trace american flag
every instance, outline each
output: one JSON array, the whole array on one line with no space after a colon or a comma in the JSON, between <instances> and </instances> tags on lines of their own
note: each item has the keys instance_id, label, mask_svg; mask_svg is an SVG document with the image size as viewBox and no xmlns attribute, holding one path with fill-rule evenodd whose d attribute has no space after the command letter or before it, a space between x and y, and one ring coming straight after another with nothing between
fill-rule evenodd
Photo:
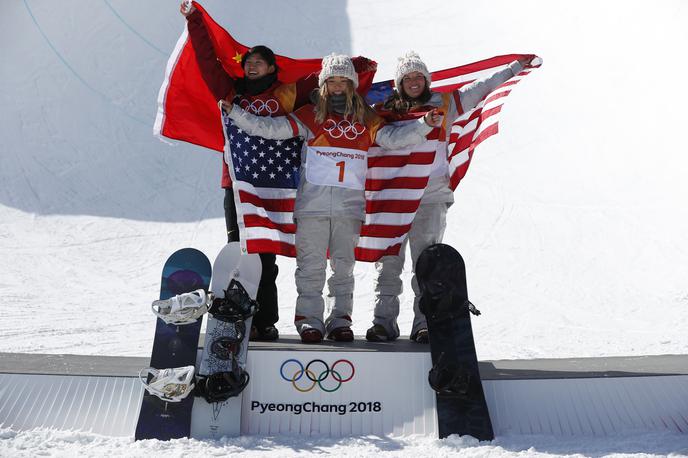
<instances>
[{"instance_id":1,"label":"american flag","mask_svg":"<svg viewBox=\"0 0 688 458\"><path fill-rule=\"evenodd\" d=\"M226 135L225 158L231 163L230 172L232 176L240 238L243 250L250 253L268 252L295 257L295 225L293 219L294 202L299 179L300 157L303 141L297 137L286 140L271 140L256 136L251 136L236 126L229 118L225 116L224 121Z\"/></svg>"},{"instance_id":2,"label":"american flag","mask_svg":"<svg viewBox=\"0 0 688 458\"><path fill-rule=\"evenodd\" d=\"M455 190L459 183L466 174L476 148L488 138L498 133L498 127L499 115L506 97L510 94L513 86L530 73L532 69L540 66L542 62L540 58L533 56L532 63L516 75L499 86L485 97L475 108L469 110L453 122L450 132L448 147L449 172L451 189ZM487 74L492 73L504 66L503 61L505 57L514 61L513 56L501 56L481 62L488 67ZM485 69L467 73L458 77L464 81L452 84L466 85L485 74ZM520 58L525 56L514 56Z\"/></svg>"},{"instance_id":3,"label":"american flag","mask_svg":"<svg viewBox=\"0 0 688 458\"><path fill-rule=\"evenodd\" d=\"M302 146L302 139L271 140L249 135L225 117L226 147L226 157L230 162L242 248L249 253L268 252L295 257L295 225L293 219L294 204L299 178L300 154ZM389 152L375 146L368 151L368 167L366 179L366 216L356 254L357 260L374 261L385 255L397 254L418 207L434 160L437 139L432 139L411 149Z\"/></svg>"},{"instance_id":4,"label":"american flag","mask_svg":"<svg viewBox=\"0 0 688 458\"><path fill-rule=\"evenodd\" d=\"M513 86L530 73L532 69L540 66L542 62L537 56L521 54L512 54L499 56L465 65L431 73L432 79L431 87L434 92L450 92L503 69L516 60L527 57L533 57L531 64L490 93L474 108L464 113L452 123L447 149L449 164L450 187L453 191L466 174L476 148L488 138L498 133L499 114L505 99L510 93ZM393 91L393 80L373 84L366 98L370 104L385 100Z\"/></svg>"},{"instance_id":5,"label":"american flag","mask_svg":"<svg viewBox=\"0 0 688 458\"><path fill-rule=\"evenodd\" d=\"M412 148L391 151L375 146L368 150L368 167L365 186L366 208L365 220L362 226L356 253L356 260L374 262L386 255L397 255L410 228L428 182L438 145L439 140L437 136L439 129L434 129L428 139L423 143Z\"/></svg>"}]
</instances>

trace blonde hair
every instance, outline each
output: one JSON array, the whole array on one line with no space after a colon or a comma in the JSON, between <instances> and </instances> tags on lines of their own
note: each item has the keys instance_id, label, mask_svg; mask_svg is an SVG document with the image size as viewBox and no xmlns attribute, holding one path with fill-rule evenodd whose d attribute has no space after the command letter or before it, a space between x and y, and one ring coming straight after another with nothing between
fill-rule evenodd
<instances>
[{"instance_id":1,"label":"blonde hair","mask_svg":"<svg viewBox=\"0 0 688 458\"><path fill-rule=\"evenodd\" d=\"M354 90L354 86L352 81L347 79L345 88L346 104L343 116L346 118L350 117L353 121L365 124L376 116L375 111L367 105L364 99ZM327 89L327 85L323 84L319 89L319 95L318 100L315 106L315 118L318 123L323 123L329 113L329 93Z\"/></svg>"}]
</instances>

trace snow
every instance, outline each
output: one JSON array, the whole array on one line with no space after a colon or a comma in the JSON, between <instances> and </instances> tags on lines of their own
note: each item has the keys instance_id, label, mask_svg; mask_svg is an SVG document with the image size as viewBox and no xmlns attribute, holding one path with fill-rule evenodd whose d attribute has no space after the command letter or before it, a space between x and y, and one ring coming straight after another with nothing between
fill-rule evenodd
<instances>
[{"instance_id":1,"label":"snow","mask_svg":"<svg viewBox=\"0 0 688 458\"><path fill-rule=\"evenodd\" d=\"M0 429L0 456L11 456L15 457L45 455L60 457L82 456L87 457L115 456L138 457L203 456L289 457L298 456L383 457L413 456L442 458L447 457L500 457L605 456L614 457L631 456L635 457L684 456L688 453L688 440L685 435L670 434L643 434L613 438L590 438L583 441L578 438L565 438L542 436L510 436L500 437L491 442L478 442L475 438L451 436L443 440L420 437L393 438L372 436L357 438L334 439L318 437L306 438L292 436L278 437L244 437L214 441L202 441L191 439L176 439L168 442L153 440L135 442L131 439L105 437L93 434L45 430L18 432Z\"/></svg>"},{"instance_id":2,"label":"snow","mask_svg":"<svg viewBox=\"0 0 688 458\"><path fill-rule=\"evenodd\" d=\"M333 51L366 55L379 61L378 79L390 79L398 56L413 48L435 70L504 53L533 51L544 58L544 66L519 84L507 101L501 117L500 134L481 146L451 210L445 241L461 251L467 261L471 297L484 314L474 321L479 359L669 354L688 353L688 211L684 202L688 192L684 131L688 93L680 89L688 64L682 56L688 44L688 4L681 1L548 2L544 0L473 2L351 0L344 2L257 0L244 3L213 0L202 4L244 44L266 43L279 53L297 57L321 56ZM158 293L160 269L169 253L184 246L199 248L212 259L225 243L219 155L192 145L162 143L152 136L157 97L167 58L184 26L176 2L117 0L98 2L25 0L4 3L0 17L0 139L0 352L17 352L144 356L150 354L154 321L146 305ZM544 437L505 437L485 446L466 439L345 439L245 438L219 443L184 441L141 443L71 432L0 430L0 455L167 455L244 453L250 455L340 454L345 455L603 455L688 453L685 436L626 437L578 441ZM354 331L362 335L372 319L374 268L363 263L356 268ZM295 334L291 320L295 298L293 260L280 258L281 334ZM408 287L402 298L401 333L410 332L412 298Z\"/></svg>"}]
</instances>

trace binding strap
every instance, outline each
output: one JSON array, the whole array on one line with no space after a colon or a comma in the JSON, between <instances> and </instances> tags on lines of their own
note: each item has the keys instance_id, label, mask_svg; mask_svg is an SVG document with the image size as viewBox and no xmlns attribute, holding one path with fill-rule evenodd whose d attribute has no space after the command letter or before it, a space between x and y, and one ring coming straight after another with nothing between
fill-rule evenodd
<instances>
[{"instance_id":1,"label":"binding strap","mask_svg":"<svg viewBox=\"0 0 688 458\"><path fill-rule=\"evenodd\" d=\"M243 321L254 315L258 309L258 303L250 297L243 286L239 281L232 279L229 284L228 288L224 292L224 298L214 298L209 308L208 312L220 321L229 322L234 322Z\"/></svg>"},{"instance_id":2,"label":"binding strap","mask_svg":"<svg viewBox=\"0 0 688 458\"><path fill-rule=\"evenodd\" d=\"M474 383L475 378L469 370L465 366L461 365L450 364L446 362L446 353L442 352L436 363L429 372L428 381L432 389L439 394L449 395L462 398L467 398L470 396L471 388Z\"/></svg>"},{"instance_id":3,"label":"binding strap","mask_svg":"<svg viewBox=\"0 0 688 458\"><path fill-rule=\"evenodd\" d=\"M245 388L248 384L250 380L248 372L241 368L234 359L233 364L232 371L220 372L215 373L208 376L200 376L196 378L196 387L194 393L195 396L205 398L207 402L211 403L218 402L223 402L232 397L238 396Z\"/></svg>"}]
</instances>

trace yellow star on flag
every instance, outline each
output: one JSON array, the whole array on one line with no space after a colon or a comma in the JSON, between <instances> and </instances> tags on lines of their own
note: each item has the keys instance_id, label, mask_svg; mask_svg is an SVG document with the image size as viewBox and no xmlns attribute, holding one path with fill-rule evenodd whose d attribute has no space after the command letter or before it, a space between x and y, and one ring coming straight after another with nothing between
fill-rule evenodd
<instances>
[{"instance_id":1,"label":"yellow star on flag","mask_svg":"<svg viewBox=\"0 0 688 458\"><path fill-rule=\"evenodd\" d=\"M236 52L235 57L234 55L233 60L240 64L242 59L242 54L238 52Z\"/></svg>"}]
</instances>

